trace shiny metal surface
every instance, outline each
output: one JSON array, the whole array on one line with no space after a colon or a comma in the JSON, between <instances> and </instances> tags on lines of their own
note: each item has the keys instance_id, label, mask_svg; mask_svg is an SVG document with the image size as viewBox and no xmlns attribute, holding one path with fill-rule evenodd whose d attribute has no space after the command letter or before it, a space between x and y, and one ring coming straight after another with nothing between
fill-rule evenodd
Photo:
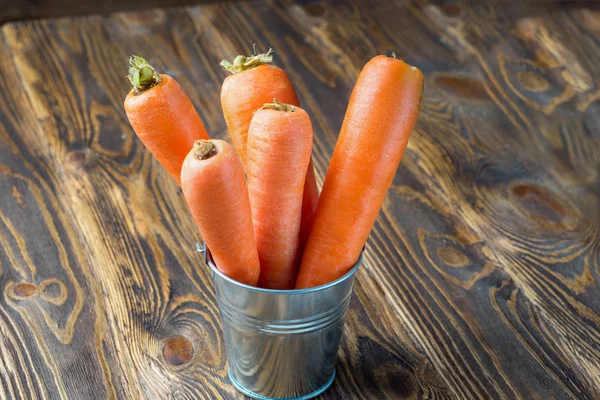
<instances>
[{"instance_id":1,"label":"shiny metal surface","mask_svg":"<svg viewBox=\"0 0 600 400\"><path fill-rule=\"evenodd\" d=\"M336 360L347 308L350 301L355 274L362 262L362 255L351 271L343 277L329 284L310 289L281 291L257 288L241 284L223 275L215 266L208 250L199 247L212 271L229 362L229 375L235 387L246 395L260 399L309 399L323 392L333 381Z\"/></svg>"}]
</instances>

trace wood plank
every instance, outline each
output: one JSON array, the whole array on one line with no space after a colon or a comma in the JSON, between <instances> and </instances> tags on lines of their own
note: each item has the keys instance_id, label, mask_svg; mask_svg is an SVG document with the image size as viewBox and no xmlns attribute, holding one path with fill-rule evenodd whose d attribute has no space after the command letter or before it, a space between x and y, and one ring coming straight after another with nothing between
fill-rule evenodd
<instances>
[{"instance_id":1,"label":"wood plank","mask_svg":"<svg viewBox=\"0 0 600 400\"><path fill-rule=\"evenodd\" d=\"M344 7L313 9L294 7L279 12L285 19L303 22L294 31L282 33L280 25L273 29L287 40L275 48L302 48L302 55L320 67L318 74L307 68L320 82L304 81L325 91L330 80L322 69L345 71L329 92L319 94L319 99L337 99L335 88L353 81L364 57L353 49L368 49L376 54L394 49L399 56L423 68L427 78L421 118L382 215L369 242L370 269L396 311L458 397L519 397L546 396L596 398L600 387L595 373L598 363L598 306L594 268L598 263L598 137L580 119L597 122L596 104L590 109L568 103L550 113L524 101L512 110L510 103L533 91L539 102L551 102L564 91L549 86L544 93L528 86L545 83L544 68L533 69L532 74L519 74L519 64L511 71L501 71L503 58L521 53L527 66L532 53L529 42L511 36L511 30L526 22L518 15L502 15L502 9L476 6L453 10L454 16L436 5L389 7L354 2ZM559 19L532 17L537 25L589 41L590 31L574 29L573 20L589 18L590 10L574 11ZM585 154L561 160L561 150L548 154L549 140L589 140ZM591 83L582 97L586 103L597 89L597 70L589 63L580 72ZM585 60L598 51L592 44L555 67L560 69L573 60ZM334 142L323 145L317 140L317 153L329 155ZM302 62L294 55L286 67L293 71ZM264 10L247 6L252 20ZM526 126L511 114L529 114ZM551 48L541 33L532 39ZM576 199L569 198L570 189L586 195ZM573 176L583 176L587 184L583 187ZM573 160L583 164L581 170L573 170ZM270 25L274 19L267 17L259 21ZM332 107L328 101L318 107ZM490 14L500 22L489 21ZM510 95L506 100L498 92Z\"/></svg>"},{"instance_id":2,"label":"wood plank","mask_svg":"<svg viewBox=\"0 0 600 400\"><path fill-rule=\"evenodd\" d=\"M399 57L422 68L427 79L420 121L369 242L364 269L360 272L341 350L336 383L322 398L597 398L600 394L599 244L600 164L597 10L556 8L553 14L534 6L505 11L494 4L387 3L348 2L299 4L254 1L70 19L4 25L0 64L0 122L3 188L12 195L2 198L2 270L0 391L17 398L238 398L226 379L226 361L209 274L192 248L198 236L178 187L135 139L121 108L128 85L123 78L127 53L146 54L154 66L175 76L184 86L213 136L227 137L219 106L219 88L224 75L217 62L253 45L275 47L277 63L288 71L315 125L315 164L322 183L352 86L362 65L370 56L395 50ZM187 350L190 343L194 353L180 352L175 359L163 356L164 346Z\"/></svg>"},{"instance_id":3,"label":"wood plank","mask_svg":"<svg viewBox=\"0 0 600 400\"><path fill-rule=\"evenodd\" d=\"M184 236L193 237L190 223L178 226L186 212L177 187L152 163L148 153L135 141L122 111L123 87L121 74L112 74L111 62L128 58L114 43L108 42L99 17L74 21L36 22L23 26L9 25L3 30L14 51L15 64L20 68L24 88L36 110L50 149L52 167L60 172L59 189L70 202L69 207L89 259L94 281L101 287L110 337L114 338L118 364L127 375L121 384L130 398L165 398L183 393L190 398L207 398L217 393L224 377L224 362L219 335L215 334L217 319L215 304L199 301L198 292L210 294L208 273L192 267L199 262L193 251L193 240L186 248ZM191 341L202 363L193 363L193 369L181 372L176 368L167 366L162 354L165 343L180 335ZM191 375L203 385L191 385ZM234 390L227 386L225 392Z\"/></svg>"},{"instance_id":4,"label":"wood plank","mask_svg":"<svg viewBox=\"0 0 600 400\"><path fill-rule=\"evenodd\" d=\"M124 391L119 397L177 398L236 397L227 381L223 346L209 276L194 253L193 244L199 239L177 187L135 139L126 121L120 104L128 87L121 74L112 73L123 68L128 51L158 54L153 61L159 68L173 74L186 88L212 132L225 132L218 104L219 85L224 75L218 66L224 48L197 47L197 22L183 9L166 13L158 11L117 15L111 19L92 18L8 25L2 30L11 47L21 80L51 151L42 157L59 175L56 180L57 190L65 196L72 224L83 233L81 239L91 270L90 281L100 284L105 310L108 335L113 339L118 361L114 363L131 375L112 383ZM337 398L362 395L363 399L382 394L432 392L446 393L446 389L425 358L418 353L381 298L374 303L365 290L358 289L350 316L336 384L328 395ZM184 337L192 343L195 355L185 367L170 366L163 357L163 346L176 337ZM203 8L203 16L217 19L215 24L227 24L230 6ZM390 389L372 375L377 366L386 379L402 379L402 385ZM37 139L40 129L15 133ZM199 64L199 57L211 57L211 62ZM384 317L377 328L369 320ZM208 83L196 90L192 81ZM359 287L375 284L368 280ZM233 54L237 51L232 45L228 53ZM369 374L356 374L357 369Z\"/></svg>"},{"instance_id":5,"label":"wood plank","mask_svg":"<svg viewBox=\"0 0 600 400\"><path fill-rule=\"evenodd\" d=\"M0 301L0 372L0 391L2 398L17 399L40 399L88 397L117 397L123 390L112 382L118 372L111 373L109 366L116 363L112 341L106 331L106 317L98 282L90 277L89 264L80 241L80 235L67 209L68 200L57 185L60 179L56 166L47 156L49 143L20 82L20 77L13 64L4 39L0 37L0 51L3 55L0 61L0 145L1 190L5 195L0 197L0 240L2 244L0 252L0 283L3 295Z\"/></svg>"},{"instance_id":6,"label":"wood plank","mask_svg":"<svg viewBox=\"0 0 600 400\"><path fill-rule=\"evenodd\" d=\"M115 0L93 1L65 0L9 0L0 2L0 24L7 22L16 21L62 17L82 16L92 14L108 14L116 12L133 11L137 10L141 7L148 9L160 7L172 7L199 4L208 2L211 0L145 0L143 4L136 0Z\"/></svg>"}]
</instances>

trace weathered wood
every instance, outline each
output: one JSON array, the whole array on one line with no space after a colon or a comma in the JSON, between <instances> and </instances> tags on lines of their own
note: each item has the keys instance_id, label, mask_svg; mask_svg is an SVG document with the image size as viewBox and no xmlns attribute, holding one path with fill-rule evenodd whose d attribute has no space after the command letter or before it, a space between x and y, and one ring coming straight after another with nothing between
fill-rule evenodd
<instances>
[{"instance_id":1,"label":"weathered wood","mask_svg":"<svg viewBox=\"0 0 600 400\"><path fill-rule=\"evenodd\" d=\"M137 10L141 8L148 9L159 7L172 7L199 4L209 2L212 0L145 0L143 3L138 0L114 0L92 1L68 0L0 0L0 24L12 21L19 21L33 19L79 16L93 14L106 14L118 12Z\"/></svg>"},{"instance_id":2,"label":"weathered wood","mask_svg":"<svg viewBox=\"0 0 600 400\"><path fill-rule=\"evenodd\" d=\"M574 7L520 3L516 10L485 3L367 2L353 1L334 3L245 2L4 25L0 40L0 163L1 167L0 228L0 398L88 398L159 399L238 398L226 377L226 360L210 276L193 249L198 237L178 187L134 137L121 107L128 85L123 76L128 53L146 55L155 67L174 75L190 95L212 136L226 138L219 102L219 87L225 75L217 63L257 44L276 48L276 62L287 70L315 127L314 161L322 183L353 83L366 59L390 51L421 68L427 77L422 113L403 162L367 246L366 263L359 275L342 345L336 382L322 398L598 398L600 394L600 214L600 91L598 82L600 13L584 3Z\"/></svg>"}]
</instances>

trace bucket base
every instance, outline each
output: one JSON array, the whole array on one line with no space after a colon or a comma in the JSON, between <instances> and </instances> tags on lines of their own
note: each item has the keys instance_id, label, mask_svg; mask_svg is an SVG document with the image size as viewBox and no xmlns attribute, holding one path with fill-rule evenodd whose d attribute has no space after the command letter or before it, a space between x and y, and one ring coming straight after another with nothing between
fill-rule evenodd
<instances>
[{"instance_id":1,"label":"bucket base","mask_svg":"<svg viewBox=\"0 0 600 400\"><path fill-rule=\"evenodd\" d=\"M334 370L329 380L320 388L308 394L296 397L281 398L277 397L270 397L264 396L254 392L250 391L239 384L232 375L230 369L228 369L228 375L231 382L236 389L243 394L247 396L255 399L264 400L306 400L311 399L321 394L329 388L333 382L335 377L336 372L334 368Z\"/></svg>"}]
</instances>

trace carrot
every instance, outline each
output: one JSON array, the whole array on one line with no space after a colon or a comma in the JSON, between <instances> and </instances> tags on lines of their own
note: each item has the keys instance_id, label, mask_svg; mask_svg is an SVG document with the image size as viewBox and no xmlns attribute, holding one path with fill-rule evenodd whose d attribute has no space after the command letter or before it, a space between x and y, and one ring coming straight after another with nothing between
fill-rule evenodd
<instances>
[{"instance_id":1,"label":"carrot","mask_svg":"<svg viewBox=\"0 0 600 400\"><path fill-rule=\"evenodd\" d=\"M300 108L277 102L275 99L273 104L266 104L254 114L249 130L247 152L247 164L248 186L254 229L261 269L258 286L271 289L293 289L297 270L298 245L303 199L303 193L312 145L312 126L308 114Z\"/></svg>"},{"instance_id":2,"label":"carrot","mask_svg":"<svg viewBox=\"0 0 600 400\"><path fill-rule=\"evenodd\" d=\"M371 230L407 145L408 140L419 113L420 102L423 90L423 76L421 71L394 58L377 56L366 64L359 76L351 97L316 210L312 229L302 259L295 288L306 288L325 284L345 275L356 262Z\"/></svg>"},{"instance_id":3,"label":"carrot","mask_svg":"<svg viewBox=\"0 0 600 400\"><path fill-rule=\"evenodd\" d=\"M269 64L272 60L272 48L266 54L257 54L247 57L240 55L236 57L233 64L225 60L220 63L226 70L232 73L224 80L221 91L221 103L226 124L234 146L244 165L246 165L246 158L247 136L251 120L255 112L266 103L270 103L274 97L283 103L299 106L299 102L293 86L286 73L280 68Z\"/></svg>"},{"instance_id":4,"label":"carrot","mask_svg":"<svg viewBox=\"0 0 600 400\"><path fill-rule=\"evenodd\" d=\"M179 184L182 163L196 139L209 139L207 132L191 101L174 78L164 74L160 74L142 58L132 55L130 58L129 79L133 87L125 99L124 106L127 116L137 136L159 162Z\"/></svg>"},{"instance_id":5,"label":"carrot","mask_svg":"<svg viewBox=\"0 0 600 400\"><path fill-rule=\"evenodd\" d=\"M226 275L244 284L256 285L260 270L256 244L254 236L250 204L243 166L232 147L223 140L197 140L186 157L181 170L181 185L185 198L202 236L214 259L216 266Z\"/></svg>"},{"instance_id":6,"label":"carrot","mask_svg":"<svg viewBox=\"0 0 600 400\"><path fill-rule=\"evenodd\" d=\"M312 159L310 159L303 190L303 196L302 211L299 235L299 245L298 252L301 257L306 245L314 219L314 213L318 202L319 194L319 190L316 181Z\"/></svg>"},{"instance_id":7,"label":"carrot","mask_svg":"<svg viewBox=\"0 0 600 400\"><path fill-rule=\"evenodd\" d=\"M233 63L223 60L220 65L232 74L224 80L221 92L221 100L224 117L235 148L243 162L246 166L246 152L248 132L253 114L266 103L270 102L275 98L282 103L299 107L299 100L292 84L288 76L281 68L271 65L273 49L264 54L254 54L248 57L240 55L236 57ZM300 248L303 249L312 225L315 208L318 200L319 192L314 175L313 163L311 158L307 171L303 197L302 217L299 235Z\"/></svg>"}]
</instances>

